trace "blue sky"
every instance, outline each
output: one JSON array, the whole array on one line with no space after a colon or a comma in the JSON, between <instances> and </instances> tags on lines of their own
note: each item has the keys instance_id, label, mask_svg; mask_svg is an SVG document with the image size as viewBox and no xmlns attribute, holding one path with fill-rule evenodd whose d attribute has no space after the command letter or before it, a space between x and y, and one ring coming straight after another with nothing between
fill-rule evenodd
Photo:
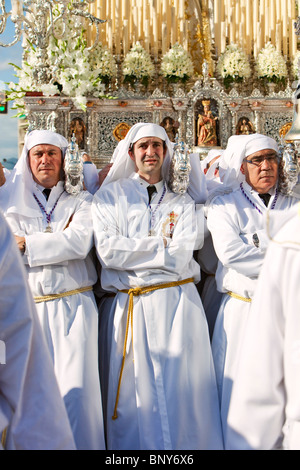
<instances>
[{"instance_id":1,"label":"blue sky","mask_svg":"<svg viewBox=\"0 0 300 470\"><path fill-rule=\"evenodd\" d=\"M9 101L8 106L9 109L8 114L0 114L0 160L7 158L18 157L18 119L12 117L16 114L16 110L11 110L11 104ZM16 81L18 80L14 77L14 68L9 63L13 63L21 66L22 50L21 42L19 41L16 45L9 47L4 47L0 46L0 89L7 89L5 82ZM7 43L12 41L13 37L13 26L9 21L5 32L0 35L0 43ZM10 8L10 1L4 1L8 12Z\"/></svg>"}]
</instances>

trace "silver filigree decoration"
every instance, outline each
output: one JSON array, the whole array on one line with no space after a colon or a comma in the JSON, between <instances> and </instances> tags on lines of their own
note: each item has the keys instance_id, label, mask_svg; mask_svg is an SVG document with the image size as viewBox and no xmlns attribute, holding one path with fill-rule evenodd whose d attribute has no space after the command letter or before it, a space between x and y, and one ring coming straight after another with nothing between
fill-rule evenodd
<instances>
[{"instance_id":1,"label":"silver filigree decoration","mask_svg":"<svg viewBox=\"0 0 300 470\"><path fill-rule=\"evenodd\" d=\"M183 194L187 191L189 184L189 178L191 170L190 157L189 155L190 153L189 149L183 141L179 143L177 137L174 149L174 151L170 167L170 171L169 186L171 190L177 194Z\"/></svg>"},{"instance_id":2,"label":"silver filigree decoration","mask_svg":"<svg viewBox=\"0 0 300 470\"><path fill-rule=\"evenodd\" d=\"M72 139L71 137L71 142L68 147L65 156L64 166L65 174L65 190L70 194L74 196L78 195L82 191L83 187L83 164L80 152L76 143L76 138L74 133Z\"/></svg>"},{"instance_id":3,"label":"silver filigree decoration","mask_svg":"<svg viewBox=\"0 0 300 470\"><path fill-rule=\"evenodd\" d=\"M282 164L283 170L283 180L281 183L282 188L286 194L291 194L295 185L296 185L298 181L299 169L299 165L297 160L297 154L293 143L288 143L284 144L282 143L279 150L279 154L282 160L283 166Z\"/></svg>"}]
</instances>

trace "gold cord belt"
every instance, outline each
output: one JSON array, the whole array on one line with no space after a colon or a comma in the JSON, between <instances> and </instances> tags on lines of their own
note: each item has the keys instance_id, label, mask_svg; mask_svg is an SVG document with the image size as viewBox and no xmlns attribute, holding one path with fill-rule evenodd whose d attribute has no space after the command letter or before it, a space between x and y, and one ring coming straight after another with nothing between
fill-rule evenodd
<instances>
[{"instance_id":1,"label":"gold cord belt","mask_svg":"<svg viewBox=\"0 0 300 470\"><path fill-rule=\"evenodd\" d=\"M3 448L4 450L5 448L6 442L7 432L7 428L5 428L2 433L1 440L1 444Z\"/></svg>"},{"instance_id":2,"label":"gold cord belt","mask_svg":"<svg viewBox=\"0 0 300 470\"><path fill-rule=\"evenodd\" d=\"M93 286L86 286L88 287L84 287L69 291L58 294L51 294L43 296L34 297L35 304L36 303L46 302L49 301L54 300L65 297L73 295L84 292L91 291L93 290Z\"/></svg>"},{"instance_id":3,"label":"gold cord belt","mask_svg":"<svg viewBox=\"0 0 300 470\"><path fill-rule=\"evenodd\" d=\"M249 302L249 303L253 300L250 298L244 297L229 291L228 293L227 291L227 295L229 295L229 296L234 298L245 302Z\"/></svg>"},{"instance_id":4,"label":"gold cord belt","mask_svg":"<svg viewBox=\"0 0 300 470\"><path fill-rule=\"evenodd\" d=\"M116 398L113 416L112 417L113 420L117 419L117 408L119 399L120 389L123 371L125 362L126 350L129 328L129 324L131 327L131 331L133 335L133 297L152 292L159 289L163 289L171 287L178 286L189 283L194 282L194 278L190 278L183 280L149 286L133 288L128 290L122 290L119 292L125 293L129 295L129 301L125 335L122 361L121 365L119 378Z\"/></svg>"}]
</instances>

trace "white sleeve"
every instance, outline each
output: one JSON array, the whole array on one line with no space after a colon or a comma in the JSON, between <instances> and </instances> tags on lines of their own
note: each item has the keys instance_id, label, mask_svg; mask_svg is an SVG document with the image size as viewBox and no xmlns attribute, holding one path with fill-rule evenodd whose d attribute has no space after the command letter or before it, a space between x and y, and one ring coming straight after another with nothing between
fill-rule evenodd
<instances>
[{"instance_id":1,"label":"white sleeve","mask_svg":"<svg viewBox=\"0 0 300 470\"><path fill-rule=\"evenodd\" d=\"M253 234L249 234L248 238L240 233L238 222L234 220L236 209L232 215L229 209L220 198L208 208L207 215L207 224L212 236L214 248L217 256L220 261L226 268L230 268L245 276L252 278L256 278L261 268L265 254L265 242L262 250L256 247L252 240Z\"/></svg>"},{"instance_id":2,"label":"white sleeve","mask_svg":"<svg viewBox=\"0 0 300 470\"><path fill-rule=\"evenodd\" d=\"M129 237L125 234L121 232L114 204L109 204L104 195L98 192L94 197L92 208L92 212L95 236L95 243L99 259L102 265L107 268L119 270L156 269L170 270L170 272L181 272L187 265L192 257L197 239L198 229L197 225L198 221L195 210L195 206L192 202L186 205L176 224L172 240L169 240L166 248L165 248L162 234L155 236L136 238L138 237ZM123 219L127 218L126 212Z\"/></svg>"},{"instance_id":3,"label":"white sleeve","mask_svg":"<svg viewBox=\"0 0 300 470\"><path fill-rule=\"evenodd\" d=\"M44 338L36 312L31 292L27 282L27 276L13 236L1 214L0 215L0 296L1 300L0 315L0 336L1 346L5 346L5 361L1 357L0 374L0 434L8 424L7 438L5 448L9 450L53 450L76 449L73 438L64 403L61 397L55 376L52 362Z\"/></svg>"},{"instance_id":4,"label":"white sleeve","mask_svg":"<svg viewBox=\"0 0 300 470\"><path fill-rule=\"evenodd\" d=\"M208 196L207 184L205 176L201 168L201 164L200 159L198 154L191 154L190 157L191 169L189 181L188 193L192 198L196 204L205 204Z\"/></svg>"},{"instance_id":5,"label":"white sleeve","mask_svg":"<svg viewBox=\"0 0 300 470\"><path fill-rule=\"evenodd\" d=\"M93 245L93 227L91 213L91 201L84 200L74 214L69 226L63 231L51 233L42 233L40 232L25 236L27 261L30 267L45 265L57 264L66 261L77 259L83 259L87 256Z\"/></svg>"},{"instance_id":6,"label":"white sleeve","mask_svg":"<svg viewBox=\"0 0 300 470\"><path fill-rule=\"evenodd\" d=\"M99 177L98 170L94 163L90 162L86 162L83 164L83 168L84 182L86 188L91 194L95 194L95 193L99 188Z\"/></svg>"},{"instance_id":7,"label":"white sleeve","mask_svg":"<svg viewBox=\"0 0 300 470\"><path fill-rule=\"evenodd\" d=\"M226 448L233 449L271 450L281 446L283 436L282 431L285 418L285 392L283 376L284 329L283 299L286 294L281 281L283 269L289 270L285 257L284 250L280 253L277 248L270 244L260 275L250 312L238 368L233 386L231 402L228 417L228 427Z\"/></svg>"}]
</instances>

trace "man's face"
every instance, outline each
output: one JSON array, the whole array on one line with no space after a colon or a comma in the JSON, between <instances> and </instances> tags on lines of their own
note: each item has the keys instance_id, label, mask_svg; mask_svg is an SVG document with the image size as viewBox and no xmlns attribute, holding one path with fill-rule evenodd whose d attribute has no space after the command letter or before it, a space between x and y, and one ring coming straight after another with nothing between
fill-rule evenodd
<instances>
[{"instance_id":1,"label":"man's face","mask_svg":"<svg viewBox=\"0 0 300 470\"><path fill-rule=\"evenodd\" d=\"M241 171L245 176L246 182L255 190L259 193L262 194L266 193L272 188L276 185L278 177L278 160L276 151L272 149L265 149L260 151L259 151L252 154L247 157L244 160L241 167Z\"/></svg>"},{"instance_id":2,"label":"man's face","mask_svg":"<svg viewBox=\"0 0 300 470\"><path fill-rule=\"evenodd\" d=\"M164 159L166 153L166 149L164 147L164 142L160 138L154 137L145 137L137 141L133 146L132 150L129 150L129 154L131 159L135 162L136 170L141 177L150 183L154 183L158 182L161 178L161 169Z\"/></svg>"},{"instance_id":3,"label":"man's face","mask_svg":"<svg viewBox=\"0 0 300 470\"><path fill-rule=\"evenodd\" d=\"M51 188L55 186L61 179L62 162L62 153L60 148L53 145L45 144L40 144L32 148L29 152L29 164L33 177L34 181L35 181L46 188Z\"/></svg>"}]
</instances>

